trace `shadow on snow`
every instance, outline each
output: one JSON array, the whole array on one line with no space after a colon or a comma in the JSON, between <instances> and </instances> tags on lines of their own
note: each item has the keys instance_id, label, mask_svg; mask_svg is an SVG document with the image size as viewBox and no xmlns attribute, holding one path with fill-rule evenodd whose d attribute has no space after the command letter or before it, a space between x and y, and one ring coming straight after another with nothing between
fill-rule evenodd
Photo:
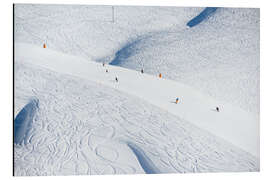
<instances>
[{"instance_id":1,"label":"shadow on snow","mask_svg":"<svg viewBox=\"0 0 270 180\"><path fill-rule=\"evenodd\" d=\"M38 108L38 103L39 103L38 99L32 99L28 104L24 106L22 110L18 113L14 121L14 143L20 145L22 145L23 141L26 143L25 139L27 138L27 135L31 128L32 123Z\"/></svg>"},{"instance_id":2,"label":"shadow on snow","mask_svg":"<svg viewBox=\"0 0 270 180\"><path fill-rule=\"evenodd\" d=\"M148 174L159 174L161 173L159 169L156 167L155 166L153 162L147 157L143 150L134 144L130 143L127 143L128 146L133 152L137 158L141 166L147 175Z\"/></svg>"},{"instance_id":3,"label":"shadow on snow","mask_svg":"<svg viewBox=\"0 0 270 180\"><path fill-rule=\"evenodd\" d=\"M196 26L197 25L208 18L210 15L214 13L217 9L217 7L208 7L206 8L198 15L192 19L187 23L187 26L192 27Z\"/></svg>"}]
</instances>

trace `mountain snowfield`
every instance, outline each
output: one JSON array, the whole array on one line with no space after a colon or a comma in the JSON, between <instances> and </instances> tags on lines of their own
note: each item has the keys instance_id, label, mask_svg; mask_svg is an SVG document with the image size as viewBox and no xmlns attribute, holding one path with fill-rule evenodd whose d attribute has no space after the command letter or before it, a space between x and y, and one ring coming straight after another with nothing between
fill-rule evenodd
<instances>
[{"instance_id":1,"label":"mountain snowfield","mask_svg":"<svg viewBox=\"0 0 270 180\"><path fill-rule=\"evenodd\" d=\"M245 110L256 114L259 122L259 37L260 10L256 8L220 8L205 21L194 27L188 28L187 23L204 9L199 7L186 8L182 7L153 7L131 6L115 6L49 5L16 4L15 9L15 41L34 44L39 46L45 42L51 49L86 58L91 61L105 62L135 70L144 68L145 72L155 75L160 72L168 79L176 80L193 87L223 102L233 104Z\"/></svg>"},{"instance_id":2,"label":"mountain snowfield","mask_svg":"<svg viewBox=\"0 0 270 180\"><path fill-rule=\"evenodd\" d=\"M193 7L195 8L160 7L126 6L98 6L76 5L50 5L28 4L16 4L14 12L15 24L15 40L18 42L24 42L39 45L45 43L52 49L73 55L84 57L90 60L96 61L101 60L109 63L115 52L123 47L128 43L147 33L158 32L179 25L181 29L185 28L185 23L190 19L197 15L203 8Z\"/></svg>"},{"instance_id":3,"label":"mountain snowfield","mask_svg":"<svg viewBox=\"0 0 270 180\"><path fill-rule=\"evenodd\" d=\"M138 40L128 44L124 51L118 51L116 57L112 60L111 64L131 69L139 70L143 67L146 73L155 74L162 73L164 77L184 83L193 87L221 101L230 103L240 107L245 110L259 115L259 51L260 44L259 33L259 9L239 9L219 8L208 20L192 28L187 28L183 30L176 28L172 30L162 31L158 33L154 33L148 36L142 37Z\"/></svg>"},{"instance_id":4,"label":"mountain snowfield","mask_svg":"<svg viewBox=\"0 0 270 180\"><path fill-rule=\"evenodd\" d=\"M68 175L101 174L168 173L206 172L224 172L259 171L259 62L259 9L236 9L220 8L209 18L193 28L187 28L186 23L201 12L203 8L98 6L15 5L15 110L15 131L14 163L15 176L34 175ZM142 68L147 72L143 74L138 71ZM164 78L157 78L160 71ZM215 111L216 106L220 107L220 112ZM46 43L47 48L42 48L42 43ZM175 104L176 97L180 99L179 103ZM102 62L110 63L102 67ZM117 76L118 82L114 81Z\"/></svg>"},{"instance_id":5,"label":"mountain snowfield","mask_svg":"<svg viewBox=\"0 0 270 180\"><path fill-rule=\"evenodd\" d=\"M228 132L224 135L229 139L232 134L240 132L244 134L235 136L239 144L244 140L252 145L245 147L253 153L258 144L257 139L250 135L249 131L258 132L256 128L256 123L252 123L249 114L233 108L228 105L223 107L222 112L218 113L213 110L215 101L194 91L188 87L171 81L129 70L107 65L103 67L100 63L90 62L78 57L66 55L47 49L26 44L16 44L15 69L15 112L19 112L31 99L35 98L39 100L38 111L35 117L30 130L24 138L22 145L15 145L15 175L56 175L146 173L207 172L236 171L259 171L259 161L256 157L212 133L199 129L215 126L217 135L223 128ZM175 95L181 95L179 104L173 103ZM179 94L173 94L168 90L171 84ZM234 120L234 125L228 129L230 120ZM117 74L120 82L115 82L114 78ZM244 128L250 130L245 132L241 123L245 123ZM194 120L193 113L199 121ZM209 126L209 119L213 125ZM105 72L106 67L110 72ZM152 91L152 95L147 93ZM245 117L245 122L241 121ZM237 126L237 132L234 131Z\"/></svg>"}]
</instances>

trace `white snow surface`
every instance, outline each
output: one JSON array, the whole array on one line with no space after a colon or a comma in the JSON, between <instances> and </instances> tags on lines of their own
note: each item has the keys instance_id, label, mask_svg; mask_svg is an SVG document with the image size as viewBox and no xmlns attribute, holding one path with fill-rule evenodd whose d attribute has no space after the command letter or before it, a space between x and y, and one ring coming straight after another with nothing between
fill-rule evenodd
<instances>
[{"instance_id":1,"label":"white snow surface","mask_svg":"<svg viewBox=\"0 0 270 180\"><path fill-rule=\"evenodd\" d=\"M100 6L76 5L24 4L15 4L15 42L26 42L40 46L45 42L47 46L58 51L87 58L88 60L103 61L109 62L114 55L114 53L123 47L126 43L130 42L147 33L159 31L165 29L172 28L179 25L184 28L187 21L198 14L204 8L195 7L191 8L167 7L154 7L132 6Z\"/></svg>"},{"instance_id":2,"label":"white snow surface","mask_svg":"<svg viewBox=\"0 0 270 180\"><path fill-rule=\"evenodd\" d=\"M25 145L15 147L15 175L43 175L100 174L147 173L147 168L143 167L139 159L143 158L150 159L149 166L154 167L156 173L191 172L251 171L259 171L258 148L258 124L250 113L229 105L222 106L219 114L213 109L218 102L202 94L183 84L130 70L119 67L106 65L103 67L101 63L90 62L82 58L63 54L50 49L46 49L23 43L15 43L15 108L17 113L28 100L33 97L37 98L40 103L38 113L28 138L26 138ZM133 152L128 144L135 144L145 155L142 157ZM173 103L175 97L180 97L180 104ZM114 79L116 75L119 80L117 84ZM104 69L110 70L107 74Z\"/></svg>"},{"instance_id":3,"label":"white snow surface","mask_svg":"<svg viewBox=\"0 0 270 180\"><path fill-rule=\"evenodd\" d=\"M59 175L161 173L259 171L259 19L259 9L239 9L221 8L207 20L192 28L187 28L186 23L204 9L202 8L105 6L15 4L15 116L33 98L38 99L39 105L31 130L24 139L24 144L15 146L15 175ZM111 62L117 58L117 52L119 52L118 67L106 64L104 68L100 62ZM179 104L174 104L176 97L180 99ZM138 72L142 67L146 73L142 74ZM160 71L164 78L156 77ZM220 112L215 111L216 106L220 106ZM47 46L47 49L41 48L44 42ZM115 77L120 81L115 83Z\"/></svg>"},{"instance_id":4,"label":"white snow surface","mask_svg":"<svg viewBox=\"0 0 270 180\"><path fill-rule=\"evenodd\" d=\"M114 60L116 53L126 48L124 54L128 51L130 55L121 59L117 65L134 70L144 69L146 73L155 75L160 72L167 78L181 82L195 88L200 91L219 100L223 103L229 103L238 106L247 111L255 113L259 122L259 36L260 10L255 8L219 8L212 16L193 28L187 28L186 23L201 12L204 8L196 7L153 7L131 6L96 6L74 5L53 5L15 4L15 41L34 44L40 46L45 42L51 49L86 58L93 61L104 62L110 62Z\"/></svg>"},{"instance_id":5,"label":"white snow surface","mask_svg":"<svg viewBox=\"0 0 270 180\"><path fill-rule=\"evenodd\" d=\"M119 66L136 70L143 68L146 73L155 75L161 72L165 78L178 81L188 85L223 102L231 103L257 115L258 122L259 120L259 106L260 108L259 97L260 93L259 88L259 81L260 73L259 69L260 63L260 40L259 9L223 8L219 8L210 18L195 27L191 28L182 29L178 26L172 30L165 30L142 37L128 46L124 51L119 53L117 60ZM128 57L126 52L129 52Z\"/></svg>"},{"instance_id":6,"label":"white snow surface","mask_svg":"<svg viewBox=\"0 0 270 180\"><path fill-rule=\"evenodd\" d=\"M259 124L254 114L245 111L240 108L227 104L220 106L221 112L217 113L215 110L216 105L220 105L220 103L212 98L201 93L183 84L173 81L165 79L161 79L157 77L118 67L106 65L108 69L109 73L105 73L105 68L100 64L93 62L89 62L81 58L65 55L49 49L45 49L27 44L20 43L15 46L16 51L15 58L23 59L23 61L47 68L54 71L71 75L76 76L103 84L112 88L116 88L129 94L134 95L151 103L194 124L219 136L240 147L254 155L259 156ZM176 97L180 97L180 103L176 105L174 102ZM119 83L115 83L115 77L118 77Z\"/></svg>"}]
</instances>

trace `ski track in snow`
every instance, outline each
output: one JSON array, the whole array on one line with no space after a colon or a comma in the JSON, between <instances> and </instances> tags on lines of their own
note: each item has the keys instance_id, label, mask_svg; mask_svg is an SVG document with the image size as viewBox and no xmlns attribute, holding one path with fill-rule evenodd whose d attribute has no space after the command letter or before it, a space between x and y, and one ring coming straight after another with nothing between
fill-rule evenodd
<instances>
[{"instance_id":1,"label":"ski track in snow","mask_svg":"<svg viewBox=\"0 0 270 180\"><path fill-rule=\"evenodd\" d=\"M214 14L199 24L191 28L182 28L181 26L174 28L146 34L128 43L116 52L111 64L139 71L143 68L145 73L155 75L162 73L163 77L167 79L171 79L188 85L224 103L229 103L239 107L256 115L259 122L260 97L259 84L260 62L259 51L260 47L259 24L259 10L250 8L245 9L233 8L219 8Z\"/></svg>"},{"instance_id":2,"label":"ski track in snow","mask_svg":"<svg viewBox=\"0 0 270 180\"><path fill-rule=\"evenodd\" d=\"M38 98L39 106L30 130L24 138L24 144L15 146L15 176L36 175L64 175L162 173L259 171L259 159L208 132L198 128L190 123L138 98L95 82L64 74L54 72L31 64L15 62L15 116L33 98ZM111 22L111 6L74 6L15 4L15 42L25 42L41 46L44 42L51 49L97 61L109 62L115 57L117 65L133 69L145 68L145 73L156 74L160 71L168 78L181 81L227 102L231 102L255 113L259 111L257 94L259 66L253 62L258 51L257 40L252 34L257 32L256 23L257 11L248 9L235 11L222 8L216 17L212 17L192 29L186 29L186 23L201 12L203 8L143 7L115 7L115 22ZM209 68L207 61L213 55L222 60L222 51L208 52L200 51L200 47L207 41L206 49L224 49L223 54L229 59L238 49L249 58L245 59L239 53L231 62L236 63L233 69L228 69L229 65L221 61L223 69L218 69L219 75L211 63ZM226 48L205 36L209 32L216 39L226 42L233 42L237 40L238 44ZM218 84L216 80L223 78L230 79L229 83ZM233 71L234 79L225 75L227 71ZM219 31L214 28L224 25L229 27ZM230 93L227 97L223 96L232 89L239 94ZM229 29L235 25L239 28L232 33ZM204 72L198 71L200 67L204 67ZM247 33L240 31L243 26ZM169 60L164 61L163 54ZM197 63L197 56L202 60ZM250 66L242 66L243 62ZM233 36L223 36L231 33ZM163 47L169 47L169 52ZM224 92L216 91L221 88ZM234 19L237 14L238 19ZM248 21L238 21L243 19ZM185 62L185 66L180 65ZM222 94L221 98L218 93Z\"/></svg>"},{"instance_id":3,"label":"ski track in snow","mask_svg":"<svg viewBox=\"0 0 270 180\"><path fill-rule=\"evenodd\" d=\"M128 42L147 32L159 31L162 29L166 29L180 24L184 27L187 20L190 19L200 12L203 8L196 7L192 8L166 7L153 7L131 6L114 6L114 23L112 20L112 6L66 5L45 5L23 4L15 4L15 36L16 42L21 42L39 45L46 43L51 48L61 52L86 58L90 60L97 60L109 62L111 59L103 58L112 54Z\"/></svg>"},{"instance_id":4,"label":"ski track in snow","mask_svg":"<svg viewBox=\"0 0 270 180\"><path fill-rule=\"evenodd\" d=\"M193 28L187 28L186 23L202 12L204 8L162 7L128 7L115 6L114 11L115 22L112 22L112 6L73 6L18 4L15 7L15 38L16 42L30 43L40 46L45 42L49 48L66 53L101 62L109 62L127 68L138 70L144 68L145 73L157 75L160 71L166 77L189 85L225 103L233 104L255 114L259 122L259 20L259 9L254 8L220 8L210 17ZM131 57L125 58L127 51ZM119 62L112 62L115 58ZM140 42L134 44L139 38ZM122 53L124 58L120 58Z\"/></svg>"},{"instance_id":5,"label":"ski track in snow","mask_svg":"<svg viewBox=\"0 0 270 180\"><path fill-rule=\"evenodd\" d=\"M144 154L143 158L151 160L157 170L149 172L172 173L203 172L259 171L259 160L248 153L215 136L192 125L177 117L138 98L96 83L75 77L54 72L30 64L15 62L15 103L15 112L19 112L25 102L33 97L39 98L39 108L29 136L29 143L21 145L15 145L15 176L53 175L113 174L123 174L148 173L141 167L145 167L140 158L127 144L132 144Z\"/></svg>"}]
</instances>

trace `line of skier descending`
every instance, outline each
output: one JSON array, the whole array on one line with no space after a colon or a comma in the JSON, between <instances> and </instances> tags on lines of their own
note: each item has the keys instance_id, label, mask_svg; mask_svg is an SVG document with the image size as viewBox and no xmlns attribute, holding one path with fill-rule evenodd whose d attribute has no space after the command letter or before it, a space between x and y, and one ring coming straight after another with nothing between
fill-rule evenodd
<instances>
[{"instance_id":1,"label":"line of skier descending","mask_svg":"<svg viewBox=\"0 0 270 180\"><path fill-rule=\"evenodd\" d=\"M174 104L175 103L176 104L180 103L180 101L179 97L176 97ZM216 107L215 110L216 112L220 112L220 108L218 107ZM118 83L119 81L118 77L116 76L115 78L115 82ZM160 72L158 75L159 78L162 78L162 74ZM140 72L141 72L142 75L144 72L144 71L142 68ZM102 66L105 67L105 63L102 63ZM106 68L105 72L108 73L108 69Z\"/></svg>"},{"instance_id":2,"label":"line of skier descending","mask_svg":"<svg viewBox=\"0 0 270 180\"><path fill-rule=\"evenodd\" d=\"M176 99L174 103L177 104L180 102L179 97L176 97ZM215 110L216 112L220 112L220 108L218 107L216 107ZM115 82L118 83L119 81L118 77L116 75L115 80ZM160 78L162 78L162 74L160 72L158 76ZM44 42L43 47L43 48L47 48L46 44ZM105 63L103 61L102 66L105 67ZM105 72L108 73L109 72L107 68L106 68ZM142 75L144 72L144 71L142 68L141 71Z\"/></svg>"}]
</instances>

